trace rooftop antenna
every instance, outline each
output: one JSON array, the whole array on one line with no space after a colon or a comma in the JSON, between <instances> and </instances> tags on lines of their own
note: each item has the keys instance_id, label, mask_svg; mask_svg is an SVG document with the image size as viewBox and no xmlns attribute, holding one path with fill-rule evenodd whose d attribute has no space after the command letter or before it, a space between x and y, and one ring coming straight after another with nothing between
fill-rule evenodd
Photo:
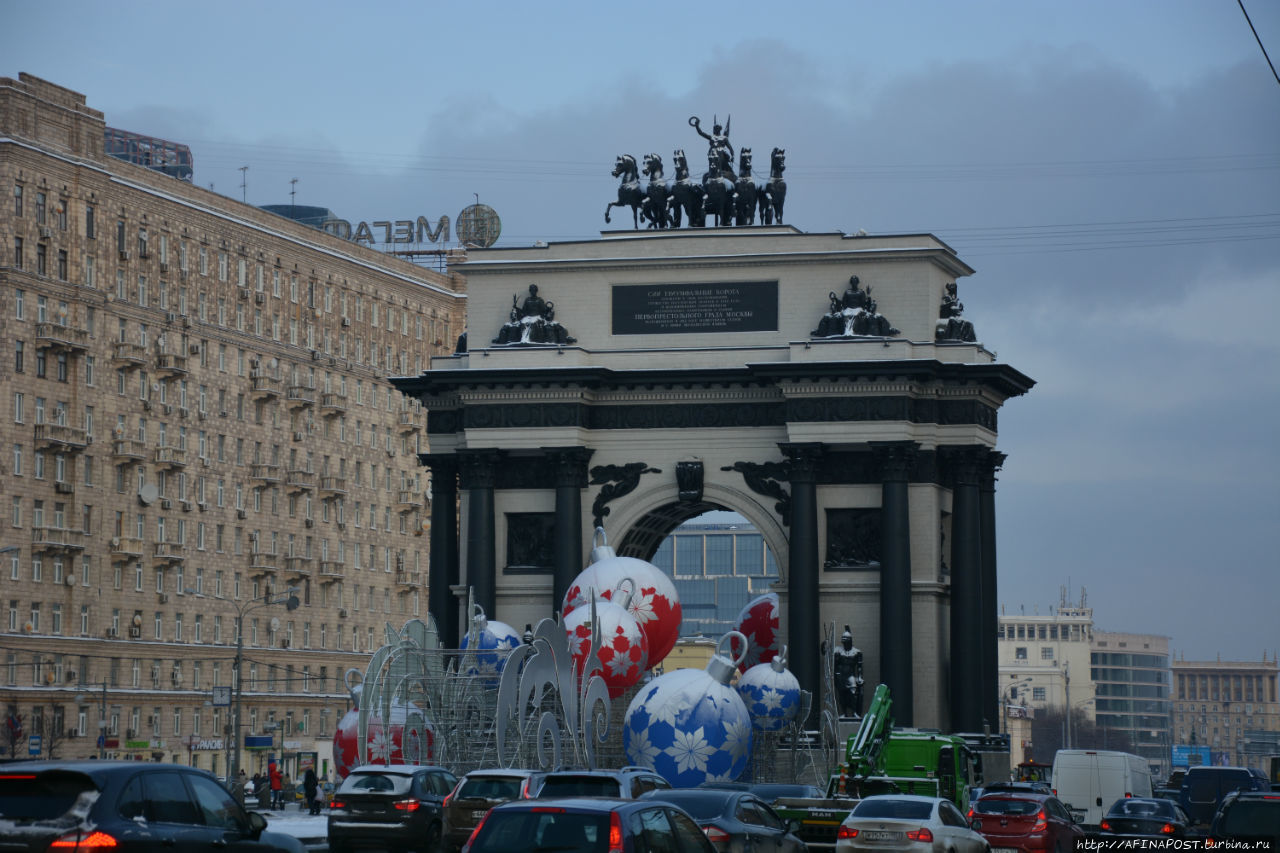
<instances>
[{"instance_id":1,"label":"rooftop antenna","mask_svg":"<svg viewBox=\"0 0 1280 853\"><path fill-rule=\"evenodd\" d=\"M291 188L290 194L291 198L291 218L295 218L295 203L296 185L299 180L295 177L290 180Z\"/></svg>"},{"instance_id":2,"label":"rooftop antenna","mask_svg":"<svg viewBox=\"0 0 1280 853\"><path fill-rule=\"evenodd\" d=\"M249 165L238 167L242 174L242 181L241 185L242 191L242 201L247 203L247 172Z\"/></svg>"}]
</instances>

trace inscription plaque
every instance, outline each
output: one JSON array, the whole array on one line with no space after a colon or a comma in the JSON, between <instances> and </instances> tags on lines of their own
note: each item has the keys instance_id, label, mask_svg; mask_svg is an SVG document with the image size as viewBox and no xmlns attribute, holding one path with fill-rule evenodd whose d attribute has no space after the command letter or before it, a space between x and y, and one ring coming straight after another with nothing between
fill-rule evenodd
<instances>
[{"instance_id":1,"label":"inscription plaque","mask_svg":"<svg viewBox=\"0 0 1280 853\"><path fill-rule=\"evenodd\" d=\"M778 281L762 282L724 282L695 284L613 285L612 290L612 333L616 335L778 331Z\"/></svg>"}]
</instances>

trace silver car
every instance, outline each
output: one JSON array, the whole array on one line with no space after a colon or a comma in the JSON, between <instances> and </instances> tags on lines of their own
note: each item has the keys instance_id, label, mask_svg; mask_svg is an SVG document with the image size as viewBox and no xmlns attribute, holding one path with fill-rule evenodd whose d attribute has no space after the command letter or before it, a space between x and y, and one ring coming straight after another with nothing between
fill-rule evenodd
<instances>
[{"instance_id":1,"label":"silver car","mask_svg":"<svg viewBox=\"0 0 1280 853\"><path fill-rule=\"evenodd\" d=\"M857 851L911 851L915 853L990 853L989 842L971 828L967 819L951 801L942 798L907 795L876 795L862 799L839 828L837 834L836 853L853 853Z\"/></svg>"}]
</instances>

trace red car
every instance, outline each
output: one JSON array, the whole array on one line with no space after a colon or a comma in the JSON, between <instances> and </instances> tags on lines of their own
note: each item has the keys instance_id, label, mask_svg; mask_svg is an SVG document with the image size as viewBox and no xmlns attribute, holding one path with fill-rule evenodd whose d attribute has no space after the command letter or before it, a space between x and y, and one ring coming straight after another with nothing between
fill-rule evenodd
<instances>
[{"instance_id":1,"label":"red car","mask_svg":"<svg viewBox=\"0 0 1280 853\"><path fill-rule=\"evenodd\" d=\"M970 817L974 829L986 838L990 845L993 853L1012 853L1016 851L1049 851L1053 853L1070 853L1085 835L1083 828L1074 821L1068 808L1059 800L1051 795L1026 792L998 792L983 796L971 805Z\"/></svg>"}]
</instances>

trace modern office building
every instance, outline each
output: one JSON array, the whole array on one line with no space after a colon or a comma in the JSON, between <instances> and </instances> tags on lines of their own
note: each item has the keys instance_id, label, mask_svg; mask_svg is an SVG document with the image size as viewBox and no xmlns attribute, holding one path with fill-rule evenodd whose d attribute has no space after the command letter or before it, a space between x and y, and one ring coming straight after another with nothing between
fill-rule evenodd
<instances>
[{"instance_id":1,"label":"modern office building","mask_svg":"<svg viewBox=\"0 0 1280 853\"><path fill-rule=\"evenodd\" d=\"M0 543L3 576L0 711L23 727L0 732L4 753L176 759L220 772L227 768L238 622L243 624L242 733L264 752L325 754L335 726L349 705L342 675L383 642L385 623L426 614L427 474L416 455L425 449L425 413L390 386L387 376L419 373L431 357L451 350L465 311L462 282L104 153L104 116L73 91L24 74L0 80L0 335L3 339L0 488L8 517ZM276 605L296 588L298 608ZM261 754L240 763L251 772L261 766Z\"/></svg>"},{"instance_id":2,"label":"modern office building","mask_svg":"<svg viewBox=\"0 0 1280 853\"><path fill-rule=\"evenodd\" d=\"M1242 765L1261 767L1265 756L1280 753L1280 703L1277 692L1277 682L1280 672L1274 652L1269 659L1264 652L1260 661L1189 661L1179 657L1172 661L1173 734L1176 739L1175 754L1184 765L1189 754L1195 753L1203 763Z\"/></svg>"},{"instance_id":3,"label":"modern office building","mask_svg":"<svg viewBox=\"0 0 1280 853\"><path fill-rule=\"evenodd\" d=\"M1159 778L1167 778L1171 766L1170 691L1169 637L1116 632L1094 631L1091 652L1091 676L1094 684L1097 726L1105 731L1120 734L1135 754L1145 757Z\"/></svg>"}]
</instances>

